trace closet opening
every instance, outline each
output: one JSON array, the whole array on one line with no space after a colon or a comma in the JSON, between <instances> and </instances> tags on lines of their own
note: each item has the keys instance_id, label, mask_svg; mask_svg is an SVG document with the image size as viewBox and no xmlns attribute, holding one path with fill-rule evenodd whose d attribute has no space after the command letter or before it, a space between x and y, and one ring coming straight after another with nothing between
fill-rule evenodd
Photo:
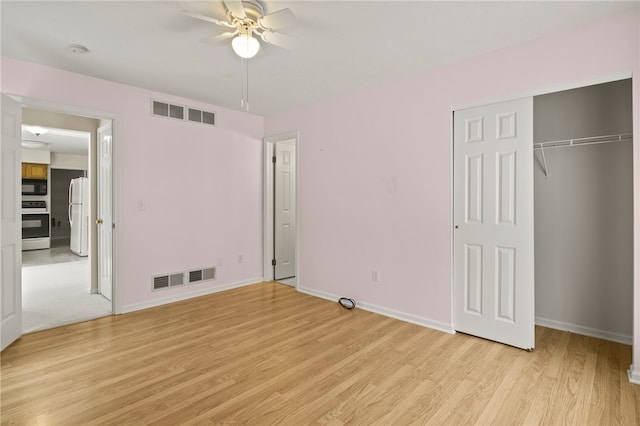
<instances>
[{"instance_id":1,"label":"closet opening","mask_svg":"<svg viewBox=\"0 0 640 426\"><path fill-rule=\"evenodd\" d=\"M535 321L537 325L563 330L631 345L633 332L633 163L632 132L633 124L631 79L617 81L533 97L534 178L535 280Z\"/></svg>"}]
</instances>

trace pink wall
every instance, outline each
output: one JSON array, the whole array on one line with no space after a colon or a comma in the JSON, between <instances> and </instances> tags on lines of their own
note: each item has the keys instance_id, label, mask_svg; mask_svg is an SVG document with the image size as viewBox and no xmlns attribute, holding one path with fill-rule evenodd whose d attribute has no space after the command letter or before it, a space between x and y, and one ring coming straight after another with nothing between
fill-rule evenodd
<instances>
[{"instance_id":1,"label":"pink wall","mask_svg":"<svg viewBox=\"0 0 640 426\"><path fill-rule=\"evenodd\" d=\"M120 131L116 135L116 165L120 172L120 219L117 224L121 240L115 256L121 271L122 301L124 308L152 304L156 300L223 285L262 279L262 152L263 118L189 100L2 57L2 92L34 98L53 103L102 111L117 115L116 125ZM216 111L216 127L150 116L150 98ZM218 280L155 292L151 292L151 276L217 265L218 257L223 259L223 266L218 269ZM145 211L137 211L138 200L144 201ZM244 255L244 263L238 263L238 254Z\"/></svg>"},{"instance_id":2,"label":"pink wall","mask_svg":"<svg viewBox=\"0 0 640 426\"><path fill-rule=\"evenodd\" d=\"M359 301L445 324L451 324L452 250L452 107L538 92L621 73L634 73L634 133L640 135L639 102L640 67L639 16L636 12L484 55L408 78L353 93L265 119L265 136L296 130L300 130L299 177L300 286L317 292L352 297ZM636 191L636 260L640 253L639 195ZM380 270L381 283L373 283L370 276L373 269ZM635 341L640 344L640 318L636 315ZM640 283L636 275L636 307L640 307ZM640 162L639 149L635 149L636 170ZM635 180L636 188L640 188L640 177L636 171ZM636 351L635 364L640 367L640 357Z\"/></svg>"}]
</instances>

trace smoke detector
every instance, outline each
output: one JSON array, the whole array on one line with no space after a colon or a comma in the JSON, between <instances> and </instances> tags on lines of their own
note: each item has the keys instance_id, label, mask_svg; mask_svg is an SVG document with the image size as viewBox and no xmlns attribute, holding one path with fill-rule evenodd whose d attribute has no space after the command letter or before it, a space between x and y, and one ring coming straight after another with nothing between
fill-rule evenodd
<instances>
[{"instance_id":1,"label":"smoke detector","mask_svg":"<svg viewBox=\"0 0 640 426\"><path fill-rule=\"evenodd\" d=\"M83 54L89 53L89 49L86 47L82 45L76 44L71 44L66 48L75 54L80 55L85 55Z\"/></svg>"}]
</instances>

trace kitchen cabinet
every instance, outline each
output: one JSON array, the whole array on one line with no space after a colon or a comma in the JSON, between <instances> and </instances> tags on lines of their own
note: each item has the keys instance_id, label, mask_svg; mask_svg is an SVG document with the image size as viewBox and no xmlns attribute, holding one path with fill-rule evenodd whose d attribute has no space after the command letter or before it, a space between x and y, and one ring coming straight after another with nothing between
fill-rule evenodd
<instances>
[{"instance_id":1,"label":"kitchen cabinet","mask_svg":"<svg viewBox=\"0 0 640 426\"><path fill-rule=\"evenodd\" d=\"M28 163L22 163L22 178L31 179L48 179L48 164Z\"/></svg>"}]
</instances>

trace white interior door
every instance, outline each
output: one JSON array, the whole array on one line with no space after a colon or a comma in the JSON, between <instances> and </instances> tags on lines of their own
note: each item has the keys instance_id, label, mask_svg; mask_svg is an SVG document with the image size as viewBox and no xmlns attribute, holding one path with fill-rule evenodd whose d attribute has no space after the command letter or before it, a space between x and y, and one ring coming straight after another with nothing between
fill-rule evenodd
<instances>
[{"instance_id":1,"label":"white interior door","mask_svg":"<svg viewBox=\"0 0 640 426\"><path fill-rule=\"evenodd\" d=\"M98 172L97 187L98 185L97 220L98 258L98 289L101 294L112 301L112 260L113 256L112 249L113 229L112 206L112 131L111 124L98 129Z\"/></svg>"},{"instance_id":2,"label":"white interior door","mask_svg":"<svg viewBox=\"0 0 640 426\"><path fill-rule=\"evenodd\" d=\"M2 132L0 161L1 167L1 232L0 236L1 248L1 276L2 280L0 285L1 351L22 335L22 328L21 249L21 232L22 228L21 207L21 106L15 101L2 93L2 117L1 122Z\"/></svg>"},{"instance_id":3,"label":"white interior door","mask_svg":"<svg viewBox=\"0 0 640 426\"><path fill-rule=\"evenodd\" d=\"M296 154L294 140L274 143L274 155L276 159L274 166L274 242L274 255L275 263L274 274L275 280L295 277L296 237L296 184L295 180Z\"/></svg>"},{"instance_id":4,"label":"white interior door","mask_svg":"<svg viewBox=\"0 0 640 426\"><path fill-rule=\"evenodd\" d=\"M534 348L534 262L533 177L533 98L527 98L458 111L454 115L454 326L456 330L525 349Z\"/></svg>"}]
</instances>

